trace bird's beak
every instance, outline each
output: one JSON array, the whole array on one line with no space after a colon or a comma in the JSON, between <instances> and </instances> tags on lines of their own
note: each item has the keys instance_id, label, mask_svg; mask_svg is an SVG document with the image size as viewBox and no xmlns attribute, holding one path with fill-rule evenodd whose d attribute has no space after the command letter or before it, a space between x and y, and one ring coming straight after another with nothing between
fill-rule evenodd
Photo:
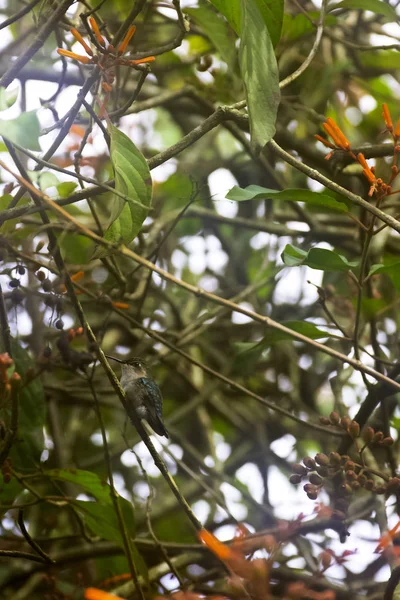
<instances>
[{"instance_id":1,"label":"bird's beak","mask_svg":"<svg viewBox=\"0 0 400 600\"><path fill-rule=\"evenodd\" d=\"M116 361L117 362L122 363L125 361L122 361L122 360L112 356L108 355L105 354L105 355L107 359Z\"/></svg>"}]
</instances>

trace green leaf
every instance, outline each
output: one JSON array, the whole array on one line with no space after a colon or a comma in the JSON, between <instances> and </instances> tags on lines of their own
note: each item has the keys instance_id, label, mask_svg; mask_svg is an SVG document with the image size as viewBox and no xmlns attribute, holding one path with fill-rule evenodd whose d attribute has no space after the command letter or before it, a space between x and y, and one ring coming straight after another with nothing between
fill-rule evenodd
<instances>
[{"instance_id":1,"label":"green leaf","mask_svg":"<svg viewBox=\"0 0 400 600\"><path fill-rule=\"evenodd\" d=\"M111 124L109 130L111 138L110 155L115 174L115 190L128 197L126 201L119 196L114 195L111 213L110 225L103 238L112 243L120 243L129 244L137 235L140 231L143 223L151 207L152 197L152 184L150 172L145 158L128 137ZM104 250L100 249L96 256L104 254Z\"/></svg>"},{"instance_id":2,"label":"green leaf","mask_svg":"<svg viewBox=\"0 0 400 600\"><path fill-rule=\"evenodd\" d=\"M9 108L14 104L17 99L18 95L18 88L15 88L11 90L7 90L4 88L0 88L0 112Z\"/></svg>"},{"instance_id":3,"label":"green leaf","mask_svg":"<svg viewBox=\"0 0 400 600\"><path fill-rule=\"evenodd\" d=\"M394 262L391 264L382 265L380 264L373 265L370 269L368 276L371 276L375 274L387 274L390 278L393 284L398 291L400 291L400 262Z\"/></svg>"},{"instance_id":4,"label":"green leaf","mask_svg":"<svg viewBox=\"0 0 400 600\"><path fill-rule=\"evenodd\" d=\"M261 341L255 344L250 342L241 343L235 345L239 352L235 358L235 362L238 366L243 365L250 365L254 366L262 353L272 345L282 341L292 340L293 338L290 334L277 329L269 328L267 333ZM330 337L330 333L322 330L317 327L312 323L305 321L285 321L281 324L294 332L299 333L313 340Z\"/></svg>"},{"instance_id":5,"label":"green leaf","mask_svg":"<svg viewBox=\"0 0 400 600\"><path fill-rule=\"evenodd\" d=\"M57 185L57 190L61 198L66 198L72 194L76 188L77 187L77 183L73 182L64 182Z\"/></svg>"},{"instance_id":6,"label":"green leaf","mask_svg":"<svg viewBox=\"0 0 400 600\"><path fill-rule=\"evenodd\" d=\"M284 10L284 0L255 0L261 15L268 29L273 46L275 47L279 41L282 27Z\"/></svg>"},{"instance_id":7,"label":"green leaf","mask_svg":"<svg viewBox=\"0 0 400 600\"><path fill-rule=\"evenodd\" d=\"M317 270L347 272L353 268L358 266L358 262L353 262L349 261L343 256L331 250L320 248L313 248L306 252L288 243L281 255L281 257L285 265L290 267L304 265Z\"/></svg>"},{"instance_id":8,"label":"green leaf","mask_svg":"<svg viewBox=\"0 0 400 600\"><path fill-rule=\"evenodd\" d=\"M370 11L374 13L383 15L392 21L397 21L398 18L395 9L381 0L343 0L343 1L330 7L331 10L339 8L340 9L357 9L366 10Z\"/></svg>"},{"instance_id":9,"label":"green leaf","mask_svg":"<svg viewBox=\"0 0 400 600\"><path fill-rule=\"evenodd\" d=\"M211 2L228 21L235 32L240 36L241 24L241 15L240 0L210 0Z\"/></svg>"},{"instance_id":10,"label":"green leaf","mask_svg":"<svg viewBox=\"0 0 400 600\"><path fill-rule=\"evenodd\" d=\"M93 533L106 540L114 542L123 547L124 543L120 530L118 520L113 505L106 505L95 502L90 502L79 500L75 500L71 503L82 515L86 524ZM134 514L132 505L125 499L118 497L118 501L120 506L127 532L131 539L131 546L133 561L139 572L147 582L148 578L148 572L146 564L133 541L136 531Z\"/></svg>"},{"instance_id":11,"label":"green leaf","mask_svg":"<svg viewBox=\"0 0 400 600\"><path fill-rule=\"evenodd\" d=\"M58 178L51 172L48 171L40 173L39 182L41 190L43 191L51 187L57 187L60 183Z\"/></svg>"},{"instance_id":12,"label":"green leaf","mask_svg":"<svg viewBox=\"0 0 400 600\"><path fill-rule=\"evenodd\" d=\"M68 233L64 232L58 238L62 256L64 260L70 264L88 264L93 257L94 242L87 237L73 233Z\"/></svg>"},{"instance_id":13,"label":"green leaf","mask_svg":"<svg viewBox=\"0 0 400 600\"><path fill-rule=\"evenodd\" d=\"M237 186L233 187L226 196L227 199L239 201L268 198L287 201L302 202L318 206L325 208L329 208L343 212L347 212L348 208L343 197L343 202L337 201L331 196L327 194L301 189L287 189L280 191L266 188L256 185L250 185L243 189Z\"/></svg>"},{"instance_id":14,"label":"green leaf","mask_svg":"<svg viewBox=\"0 0 400 600\"><path fill-rule=\"evenodd\" d=\"M0 120L0 135L9 140L29 149L37 151L41 150L38 140L40 133L40 127L36 112L36 111L23 112L16 119L10 120Z\"/></svg>"},{"instance_id":15,"label":"green leaf","mask_svg":"<svg viewBox=\"0 0 400 600\"><path fill-rule=\"evenodd\" d=\"M242 0L242 8L241 37L239 56L241 72L245 86L250 125L250 132L253 145L260 149L275 135L275 124L280 97L278 68L268 29L260 14L255 0Z\"/></svg>"},{"instance_id":16,"label":"green leaf","mask_svg":"<svg viewBox=\"0 0 400 600\"><path fill-rule=\"evenodd\" d=\"M283 21L284 4L284 0L246 0L246 2L253 2L257 5L261 18L268 29L273 46L275 47L279 40ZM223 14L237 34L240 35L242 30L242 23L241 18L242 14L241 5L241 0L210 0L213 5Z\"/></svg>"},{"instance_id":17,"label":"green leaf","mask_svg":"<svg viewBox=\"0 0 400 600\"><path fill-rule=\"evenodd\" d=\"M223 59L232 70L235 67L236 57L235 36L230 26L210 5L204 5L198 8L188 8L184 10L193 20L201 26L207 36L211 41Z\"/></svg>"},{"instance_id":18,"label":"green leaf","mask_svg":"<svg viewBox=\"0 0 400 600\"><path fill-rule=\"evenodd\" d=\"M365 67L372 67L376 68L381 69L391 70L400 68L400 53L396 50L392 50L382 50L378 51L374 50L368 50L359 54L360 64Z\"/></svg>"},{"instance_id":19,"label":"green leaf","mask_svg":"<svg viewBox=\"0 0 400 600\"><path fill-rule=\"evenodd\" d=\"M43 431L46 418L46 405L43 387L39 378L35 378L21 388L19 395L18 433L11 450L11 459L13 464L17 469L26 470L33 467L37 468L44 448L44 436ZM28 353L14 340L12 340L12 354L15 364L15 371L25 380L28 368L34 368L35 364L31 359ZM10 415L10 410L6 411L8 421Z\"/></svg>"},{"instance_id":20,"label":"green leaf","mask_svg":"<svg viewBox=\"0 0 400 600\"><path fill-rule=\"evenodd\" d=\"M44 471L44 475L52 479L70 482L83 488L88 493L95 497L100 502L104 504L112 504L110 493L110 488L109 484L94 473L89 471L78 469L53 469L51 470Z\"/></svg>"},{"instance_id":21,"label":"green leaf","mask_svg":"<svg viewBox=\"0 0 400 600\"><path fill-rule=\"evenodd\" d=\"M83 513L84 518L89 528L97 535L106 540L115 542L123 547L123 541L120 530L116 513L113 504L104 504L97 502L91 502L80 500L73 500L72 505L79 508L79 512ZM135 521L133 507L125 498L118 497L125 524L131 538L135 537Z\"/></svg>"}]
</instances>

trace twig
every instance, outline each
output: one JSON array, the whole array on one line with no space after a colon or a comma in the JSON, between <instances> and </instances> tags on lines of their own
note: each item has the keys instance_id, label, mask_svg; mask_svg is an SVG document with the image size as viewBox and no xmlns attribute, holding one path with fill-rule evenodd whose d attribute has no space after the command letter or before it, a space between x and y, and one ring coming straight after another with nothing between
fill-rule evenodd
<instances>
[{"instance_id":1,"label":"twig","mask_svg":"<svg viewBox=\"0 0 400 600\"><path fill-rule=\"evenodd\" d=\"M23 509L18 509L18 524L20 528L21 532L28 543L45 561L51 564L55 564L55 561L50 558L31 537L25 526L23 516Z\"/></svg>"}]
</instances>

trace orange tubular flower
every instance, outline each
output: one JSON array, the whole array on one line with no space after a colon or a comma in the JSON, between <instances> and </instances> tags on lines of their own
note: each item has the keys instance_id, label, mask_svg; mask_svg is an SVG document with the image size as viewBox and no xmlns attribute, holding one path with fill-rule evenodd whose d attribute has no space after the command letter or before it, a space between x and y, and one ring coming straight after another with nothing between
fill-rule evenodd
<instances>
[{"instance_id":1,"label":"orange tubular flower","mask_svg":"<svg viewBox=\"0 0 400 600\"><path fill-rule=\"evenodd\" d=\"M132 25L128 30L127 34L126 34L124 39L118 48L118 53L122 55L123 54L125 53L127 47L129 42L134 34L136 30L136 26Z\"/></svg>"},{"instance_id":2,"label":"orange tubular flower","mask_svg":"<svg viewBox=\"0 0 400 600\"><path fill-rule=\"evenodd\" d=\"M337 146L345 150L350 150L350 143L349 141L338 126L333 119L329 117L323 125L324 129L332 138Z\"/></svg>"},{"instance_id":3,"label":"orange tubular flower","mask_svg":"<svg viewBox=\"0 0 400 600\"><path fill-rule=\"evenodd\" d=\"M129 304L123 302L119 302L113 301L112 304L113 307L119 309L126 310L130 308Z\"/></svg>"},{"instance_id":4,"label":"orange tubular flower","mask_svg":"<svg viewBox=\"0 0 400 600\"><path fill-rule=\"evenodd\" d=\"M68 57L78 61L84 64L87 64L91 62L91 60L88 56L79 55L71 51L66 50L61 48L57 48L57 53L62 56Z\"/></svg>"},{"instance_id":5,"label":"orange tubular flower","mask_svg":"<svg viewBox=\"0 0 400 600\"><path fill-rule=\"evenodd\" d=\"M328 148L335 149L335 146L330 142L321 136L317 134L315 134L314 137Z\"/></svg>"},{"instance_id":6,"label":"orange tubular flower","mask_svg":"<svg viewBox=\"0 0 400 600\"><path fill-rule=\"evenodd\" d=\"M71 28L71 33L74 37L83 47L89 56L93 56L93 51L81 35L75 28Z\"/></svg>"},{"instance_id":7,"label":"orange tubular flower","mask_svg":"<svg viewBox=\"0 0 400 600\"><path fill-rule=\"evenodd\" d=\"M357 159L363 168L363 173L372 185L376 180L376 177L367 163L365 158L363 154L360 152L357 156Z\"/></svg>"},{"instance_id":8,"label":"orange tubular flower","mask_svg":"<svg viewBox=\"0 0 400 600\"><path fill-rule=\"evenodd\" d=\"M140 59L134 60L128 60L127 63L128 64L132 66L135 66L141 64L152 62L156 59L155 58L154 56L151 56Z\"/></svg>"},{"instance_id":9,"label":"orange tubular flower","mask_svg":"<svg viewBox=\"0 0 400 600\"><path fill-rule=\"evenodd\" d=\"M390 113L388 107L386 103L383 103L382 107L383 111L382 110L382 115L385 121L386 126L389 132L393 132L393 125Z\"/></svg>"},{"instance_id":10,"label":"orange tubular flower","mask_svg":"<svg viewBox=\"0 0 400 600\"><path fill-rule=\"evenodd\" d=\"M394 131L394 135L396 138L400 137L400 117L396 125L396 127Z\"/></svg>"},{"instance_id":11,"label":"orange tubular flower","mask_svg":"<svg viewBox=\"0 0 400 600\"><path fill-rule=\"evenodd\" d=\"M71 276L71 281L76 282L80 280L84 277L84 272L85 271L81 270Z\"/></svg>"},{"instance_id":12,"label":"orange tubular flower","mask_svg":"<svg viewBox=\"0 0 400 600\"><path fill-rule=\"evenodd\" d=\"M96 21L93 17L89 17L89 21L92 29L95 35L98 42L101 46L105 46L105 41L101 33L100 32L98 25Z\"/></svg>"}]
</instances>

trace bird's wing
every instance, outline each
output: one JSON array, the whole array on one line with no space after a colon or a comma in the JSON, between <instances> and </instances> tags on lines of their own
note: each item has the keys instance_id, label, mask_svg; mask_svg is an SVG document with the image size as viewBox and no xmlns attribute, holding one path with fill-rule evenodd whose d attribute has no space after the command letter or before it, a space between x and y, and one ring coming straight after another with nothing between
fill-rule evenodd
<instances>
[{"instance_id":1,"label":"bird's wing","mask_svg":"<svg viewBox=\"0 0 400 600\"><path fill-rule=\"evenodd\" d=\"M142 397L146 397L148 401L150 398L152 402L147 402L148 409L150 413L154 418L149 423L152 427L159 435L163 435L169 437L162 420L162 396L159 387L153 379L145 377L136 379L135 383L140 391Z\"/></svg>"}]
</instances>

